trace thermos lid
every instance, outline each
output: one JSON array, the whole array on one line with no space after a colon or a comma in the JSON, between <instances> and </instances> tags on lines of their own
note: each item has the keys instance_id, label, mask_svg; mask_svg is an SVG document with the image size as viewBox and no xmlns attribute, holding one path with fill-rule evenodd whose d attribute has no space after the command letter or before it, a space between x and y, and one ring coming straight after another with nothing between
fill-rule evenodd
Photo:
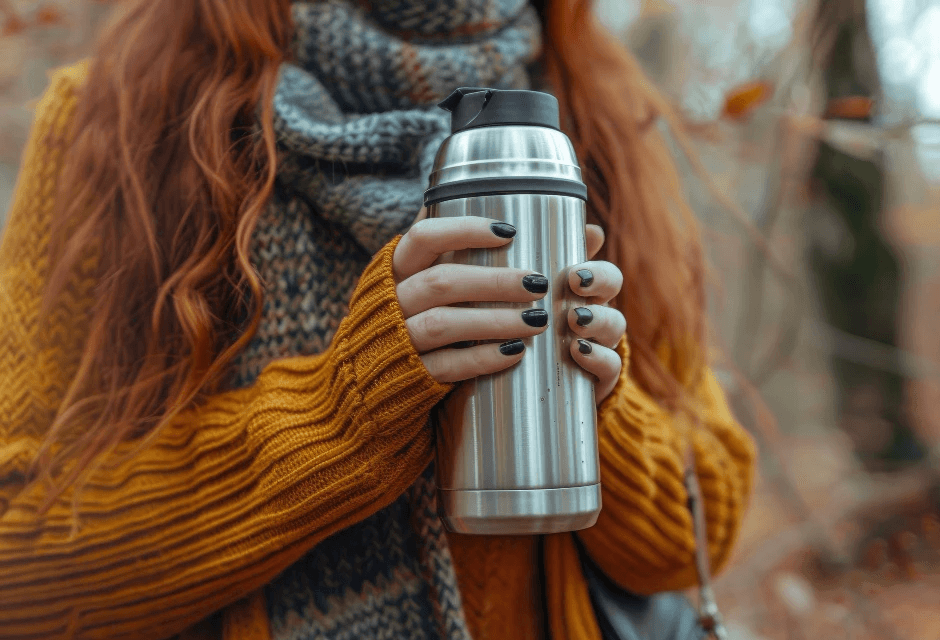
<instances>
[{"instance_id":1,"label":"thermos lid","mask_svg":"<svg viewBox=\"0 0 940 640\"><path fill-rule=\"evenodd\" d=\"M457 89L437 106L451 113L451 134L471 128L504 125L528 125L545 127L560 130L558 100L552 95L540 92L523 90L503 90L469 87L462 87Z\"/></svg>"},{"instance_id":2,"label":"thermos lid","mask_svg":"<svg viewBox=\"0 0 940 640\"><path fill-rule=\"evenodd\" d=\"M581 178L581 172L572 143L559 127L559 110L557 100L549 94L533 91L460 87L438 106L451 112L451 134L440 145L430 174L424 202L428 206L447 201L475 197L529 194L570 197L582 200L587 200L587 189Z\"/></svg>"}]
</instances>

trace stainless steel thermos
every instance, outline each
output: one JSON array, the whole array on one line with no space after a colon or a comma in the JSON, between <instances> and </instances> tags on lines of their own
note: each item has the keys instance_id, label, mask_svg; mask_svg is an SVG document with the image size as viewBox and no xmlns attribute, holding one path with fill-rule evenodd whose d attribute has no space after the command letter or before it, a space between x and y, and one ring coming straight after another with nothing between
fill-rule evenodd
<instances>
[{"instance_id":1,"label":"stainless steel thermos","mask_svg":"<svg viewBox=\"0 0 940 640\"><path fill-rule=\"evenodd\" d=\"M531 534L578 530L595 524L601 503L593 380L571 359L567 312L586 301L573 293L567 282L569 267L586 260L585 229L586 190L572 144L559 129L558 104L554 97L542 92L460 88L439 105L451 113L451 134L440 146L425 195L429 218L480 216L514 225L518 232L506 247L456 252L455 263L527 269L549 277L549 293L536 303L503 303L521 309L536 307L550 311L547 331L526 341L527 351L521 362L508 370L461 383L438 410L437 479L441 517L449 530L478 534ZM473 305L493 308L494 302Z\"/></svg>"}]
</instances>

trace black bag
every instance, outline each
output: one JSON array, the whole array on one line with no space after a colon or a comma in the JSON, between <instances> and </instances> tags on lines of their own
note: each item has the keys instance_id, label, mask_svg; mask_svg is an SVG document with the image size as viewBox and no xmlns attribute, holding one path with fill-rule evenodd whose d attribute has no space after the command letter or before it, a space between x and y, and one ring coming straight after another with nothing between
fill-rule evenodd
<instances>
[{"instance_id":1,"label":"black bag","mask_svg":"<svg viewBox=\"0 0 940 640\"><path fill-rule=\"evenodd\" d=\"M681 593L664 593L651 596L641 596L624 590L610 580L595 564L575 537L594 612L604 640L702 640L710 637L716 640L727 640L727 635L711 590L704 512L694 466L694 459L690 450L687 455L685 478L696 541L696 562L699 578L700 611Z\"/></svg>"}]
</instances>

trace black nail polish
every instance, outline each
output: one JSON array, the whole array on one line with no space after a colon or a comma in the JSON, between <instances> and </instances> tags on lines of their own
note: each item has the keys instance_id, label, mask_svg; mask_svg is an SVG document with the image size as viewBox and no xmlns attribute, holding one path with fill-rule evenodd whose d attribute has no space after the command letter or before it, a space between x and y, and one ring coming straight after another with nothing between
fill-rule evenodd
<instances>
[{"instance_id":1,"label":"black nail polish","mask_svg":"<svg viewBox=\"0 0 940 640\"><path fill-rule=\"evenodd\" d=\"M494 223L490 225L493 233L500 238L513 238L516 234L516 229L513 225L506 223Z\"/></svg>"},{"instance_id":2,"label":"black nail polish","mask_svg":"<svg viewBox=\"0 0 940 640\"><path fill-rule=\"evenodd\" d=\"M547 325L548 321L548 313L542 309L530 309L525 311L521 314L524 322L529 325L535 327L543 327Z\"/></svg>"},{"instance_id":3,"label":"black nail polish","mask_svg":"<svg viewBox=\"0 0 940 640\"><path fill-rule=\"evenodd\" d=\"M515 339L501 344L499 347L499 351L506 356L516 355L524 351L525 345L521 339Z\"/></svg>"},{"instance_id":4,"label":"black nail polish","mask_svg":"<svg viewBox=\"0 0 940 640\"><path fill-rule=\"evenodd\" d=\"M539 275L528 275L523 277L522 282L525 289L530 292L535 293L546 293L548 289L548 280L545 276Z\"/></svg>"},{"instance_id":5,"label":"black nail polish","mask_svg":"<svg viewBox=\"0 0 940 640\"><path fill-rule=\"evenodd\" d=\"M587 355L592 352L592 348L591 343L582 339L578 339L578 346L580 353Z\"/></svg>"},{"instance_id":6,"label":"black nail polish","mask_svg":"<svg viewBox=\"0 0 940 640\"><path fill-rule=\"evenodd\" d=\"M576 315L576 324L579 326L586 326L592 322L593 318L593 314L588 308L582 307L578 307L573 310Z\"/></svg>"},{"instance_id":7,"label":"black nail polish","mask_svg":"<svg viewBox=\"0 0 940 640\"><path fill-rule=\"evenodd\" d=\"M576 272L576 274L580 279L580 287L583 288L589 287L594 281L594 275L591 270L585 269L581 269Z\"/></svg>"}]
</instances>

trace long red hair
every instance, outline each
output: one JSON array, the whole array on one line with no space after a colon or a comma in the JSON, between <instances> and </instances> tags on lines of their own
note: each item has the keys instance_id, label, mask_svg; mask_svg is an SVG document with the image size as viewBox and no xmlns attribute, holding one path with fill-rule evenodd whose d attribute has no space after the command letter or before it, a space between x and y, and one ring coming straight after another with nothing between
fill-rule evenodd
<instances>
[{"instance_id":1,"label":"long red hair","mask_svg":"<svg viewBox=\"0 0 940 640\"><path fill-rule=\"evenodd\" d=\"M251 337L261 315L262 288L249 259L249 241L256 221L272 192L276 168L271 106L279 65L287 58L292 30L289 0L135 0L102 39L81 94L55 216L54 266L46 306L62 294L71 273L89 246L97 247L100 273L88 336L77 371L42 450L41 467L51 474L67 460L69 472L56 484L61 489L89 470L100 454L122 440L154 432L218 386L226 366ZM693 218L681 198L678 175L654 124L661 115L673 121L669 105L648 82L634 60L593 18L589 0L550 0L538 3L545 27L544 67L562 107L563 126L577 149L589 191L589 216L606 229L605 257L622 268L626 283L617 303L627 316L632 350L631 371L638 384L660 402L674 407L701 367L704 295L702 257Z\"/></svg>"}]
</instances>

